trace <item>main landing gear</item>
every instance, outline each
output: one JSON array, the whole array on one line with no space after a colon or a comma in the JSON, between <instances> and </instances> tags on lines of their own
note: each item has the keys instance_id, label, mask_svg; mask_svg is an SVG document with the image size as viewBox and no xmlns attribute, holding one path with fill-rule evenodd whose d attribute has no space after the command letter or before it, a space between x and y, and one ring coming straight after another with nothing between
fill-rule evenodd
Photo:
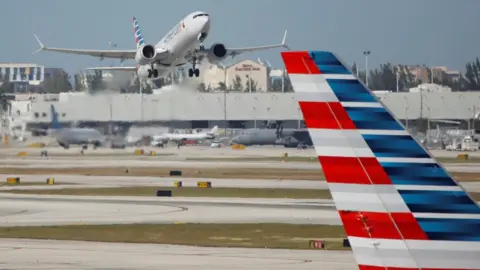
<instances>
[{"instance_id":1,"label":"main landing gear","mask_svg":"<svg viewBox=\"0 0 480 270\"><path fill-rule=\"evenodd\" d=\"M192 66L193 64L193 68L190 68L188 72L188 76L191 77L193 77L195 74L195 77L199 77L200 73L199 69L196 68L196 58L194 58L193 61Z\"/></svg>"},{"instance_id":2,"label":"main landing gear","mask_svg":"<svg viewBox=\"0 0 480 270\"><path fill-rule=\"evenodd\" d=\"M154 69L153 63L152 65L151 63L151 67L152 68L148 69L148 78L157 78L159 74L157 69Z\"/></svg>"}]
</instances>

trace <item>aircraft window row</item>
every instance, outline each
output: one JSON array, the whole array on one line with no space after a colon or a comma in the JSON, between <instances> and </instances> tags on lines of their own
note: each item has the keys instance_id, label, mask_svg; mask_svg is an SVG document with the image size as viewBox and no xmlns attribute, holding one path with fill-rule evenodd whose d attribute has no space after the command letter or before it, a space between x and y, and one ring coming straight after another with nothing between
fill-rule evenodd
<instances>
[{"instance_id":1,"label":"aircraft window row","mask_svg":"<svg viewBox=\"0 0 480 270\"><path fill-rule=\"evenodd\" d=\"M193 20L194 19L198 17L204 16L208 17L209 15L205 13L201 14L197 14L193 16Z\"/></svg>"}]
</instances>

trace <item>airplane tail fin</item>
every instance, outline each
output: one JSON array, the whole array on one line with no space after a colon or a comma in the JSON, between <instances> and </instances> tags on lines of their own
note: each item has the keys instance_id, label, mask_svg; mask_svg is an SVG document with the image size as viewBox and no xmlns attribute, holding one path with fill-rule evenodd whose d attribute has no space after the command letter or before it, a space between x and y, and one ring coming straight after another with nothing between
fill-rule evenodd
<instances>
[{"instance_id":1,"label":"airplane tail fin","mask_svg":"<svg viewBox=\"0 0 480 270\"><path fill-rule=\"evenodd\" d=\"M214 126L210 132L208 133L212 134L216 134L214 135L218 134L218 126Z\"/></svg>"},{"instance_id":2,"label":"airplane tail fin","mask_svg":"<svg viewBox=\"0 0 480 270\"><path fill-rule=\"evenodd\" d=\"M367 87L354 76L349 68L333 53L325 51L293 51L281 53L307 127L333 199L360 270L393 269L421 269L425 270L440 269L480 269L480 208L477 204L436 160L409 134L401 123Z\"/></svg>"},{"instance_id":3,"label":"airplane tail fin","mask_svg":"<svg viewBox=\"0 0 480 270\"><path fill-rule=\"evenodd\" d=\"M52 123L52 129L60 129L61 127L61 126L58 120L58 114L55 109L53 103L50 107L52 120L51 125Z\"/></svg>"},{"instance_id":4,"label":"airplane tail fin","mask_svg":"<svg viewBox=\"0 0 480 270\"><path fill-rule=\"evenodd\" d=\"M145 43L142 35L141 30L139 26L137 18L134 15L133 20L133 25L134 35L137 49L138 48L144 46Z\"/></svg>"}]
</instances>

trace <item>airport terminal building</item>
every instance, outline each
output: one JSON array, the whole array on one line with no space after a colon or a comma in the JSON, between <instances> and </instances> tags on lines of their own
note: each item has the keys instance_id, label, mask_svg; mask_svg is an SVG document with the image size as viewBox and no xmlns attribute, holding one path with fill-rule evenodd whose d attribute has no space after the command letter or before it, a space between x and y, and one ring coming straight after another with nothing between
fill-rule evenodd
<instances>
[{"instance_id":1,"label":"airport terminal building","mask_svg":"<svg viewBox=\"0 0 480 270\"><path fill-rule=\"evenodd\" d=\"M27 121L29 126L44 126L50 124L51 118L50 106L54 105L61 123L81 122L93 124L110 123L127 124L164 124L177 128L208 128L217 125L221 128L244 128L263 127L265 121L271 120L284 121L284 126L294 128L303 127L301 111L293 93L275 93L269 92L245 93L204 93L179 90L150 95L134 94L102 94L90 95L86 93L62 93L58 95L40 95L12 102L11 116L21 116ZM457 120L468 122L472 119L478 119L480 112L480 92L439 92L395 93L376 93L381 101L400 119L412 122L418 119L426 119L430 121L443 120Z\"/></svg>"}]
</instances>

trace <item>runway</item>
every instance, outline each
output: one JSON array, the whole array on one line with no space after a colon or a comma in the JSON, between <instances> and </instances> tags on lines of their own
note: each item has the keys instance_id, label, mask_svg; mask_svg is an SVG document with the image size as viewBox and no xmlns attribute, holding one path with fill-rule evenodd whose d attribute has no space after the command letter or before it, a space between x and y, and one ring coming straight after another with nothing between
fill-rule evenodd
<instances>
[{"instance_id":1,"label":"runway","mask_svg":"<svg viewBox=\"0 0 480 270\"><path fill-rule=\"evenodd\" d=\"M0 239L0 265L5 266L9 269L125 269L133 270L160 269L182 270L189 269L242 269L261 270L265 269L338 270L353 269L357 267L352 253L348 251L329 251L325 252L312 250L253 249L227 248L211 248L169 245L146 244L106 243L65 241L10 239Z\"/></svg>"},{"instance_id":2,"label":"runway","mask_svg":"<svg viewBox=\"0 0 480 270\"><path fill-rule=\"evenodd\" d=\"M179 198L139 197L120 197L37 195L0 193L0 227L23 226L155 223L272 223L341 225L340 219L331 200L267 199L219 198ZM348 252L221 248L210 248L140 244L75 242L71 241L53 241L0 239L0 248L0 265L18 269L193 269L264 269L268 268L283 269L351 269L356 267L352 254ZM279 157L284 149L266 149L258 148L244 152L221 149L191 149L184 148L173 156L137 157L130 155L114 155L114 150L104 151L110 156L52 156L48 159L30 156L21 158L13 157L0 159L0 167L38 168L127 167L228 168L280 168L320 170L318 162L231 161L187 161L188 153L194 152L193 156L226 158L231 154L237 157L249 157L267 155ZM176 177L94 176L62 175L18 175L23 182L44 183L47 177L55 176L56 186L3 186L0 190L17 189L51 189L97 187L146 186L171 187ZM214 187L251 188L326 189L326 181L245 179L208 179ZM459 171L480 172L480 168L474 164L446 164L448 171ZM480 192L480 183L463 183L467 191ZM181 178L184 186L195 186L199 178ZM297 151L308 157L311 153L295 149L289 155L298 157ZM0 175L4 179L9 175ZM172 152L178 149L168 149Z\"/></svg>"},{"instance_id":3,"label":"runway","mask_svg":"<svg viewBox=\"0 0 480 270\"><path fill-rule=\"evenodd\" d=\"M212 148L208 146L184 146L180 148L170 146L165 148L147 147L135 148L129 147L125 149L107 149L109 148L88 149L85 153L88 155L108 155L112 156L117 155L133 155L135 149L144 149L145 152L154 151L162 155L167 155L181 159L190 158L222 158L245 157L280 157L284 153L288 153L289 156L308 157L315 157L316 155L313 148L306 149L286 148L282 146L249 146L242 150L232 150L230 146L226 146L222 148ZM47 150L52 155L78 155L80 148L76 147L69 149L64 149L60 147L34 148L22 147L12 147L0 149L1 156L14 156L20 151L25 151L32 155L39 156L42 150ZM437 158L455 158L458 154L467 153L472 157L480 157L480 152L463 152L440 150L430 150L430 153Z\"/></svg>"},{"instance_id":4,"label":"runway","mask_svg":"<svg viewBox=\"0 0 480 270\"><path fill-rule=\"evenodd\" d=\"M6 186L0 187L0 190L27 189L52 189L75 188L91 188L114 187L139 186L148 186L169 187L173 187L173 182L180 179L177 177L157 177L159 178L144 176L88 176L70 175L66 174L64 175L57 175L55 178L57 185L33 186ZM208 178L214 188L261 188L306 189L317 189L322 190L328 188L326 181L320 180L290 180L258 179L238 179ZM46 179L53 175L14 175L20 177L22 182L41 183L45 183ZM460 184L469 192L480 192L480 182L464 182ZM185 187L195 187L198 181L206 180L201 178L191 178L181 177L182 183ZM12 175L0 174L0 179L5 179ZM74 185L61 185L63 184L76 184Z\"/></svg>"},{"instance_id":5,"label":"runway","mask_svg":"<svg viewBox=\"0 0 480 270\"><path fill-rule=\"evenodd\" d=\"M0 226L29 226L52 225L75 225L152 223L278 223L301 224L325 224L340 225L340 219L330 200L259 199L249 199L247 203L246 199L224 198L196 198L116 197L84 196L30 195L1 193L0 198Z\"/></svg>"},{"instance_id":6,"label":"runway","mask_svg":"<svg viewBox=\"0 0 480 270\"><path fill-rule=\"evenodd\" d=\"M47 159L31 158L13 159L0 159L0 167L9 168L76 168L109 167L129 168L136 167L157 167L180 168L252 168L285 169L314 170L322 170L318 162L300 162L260 161L199 161L171 160L171 158L165 157L158 158L156 157L143 157L135 159L134 157L74 157L56 157ZM444 167L451 172L459 172L480 173L480 168L479 163L443 163Z\"/></svg>"}]
</instances>

